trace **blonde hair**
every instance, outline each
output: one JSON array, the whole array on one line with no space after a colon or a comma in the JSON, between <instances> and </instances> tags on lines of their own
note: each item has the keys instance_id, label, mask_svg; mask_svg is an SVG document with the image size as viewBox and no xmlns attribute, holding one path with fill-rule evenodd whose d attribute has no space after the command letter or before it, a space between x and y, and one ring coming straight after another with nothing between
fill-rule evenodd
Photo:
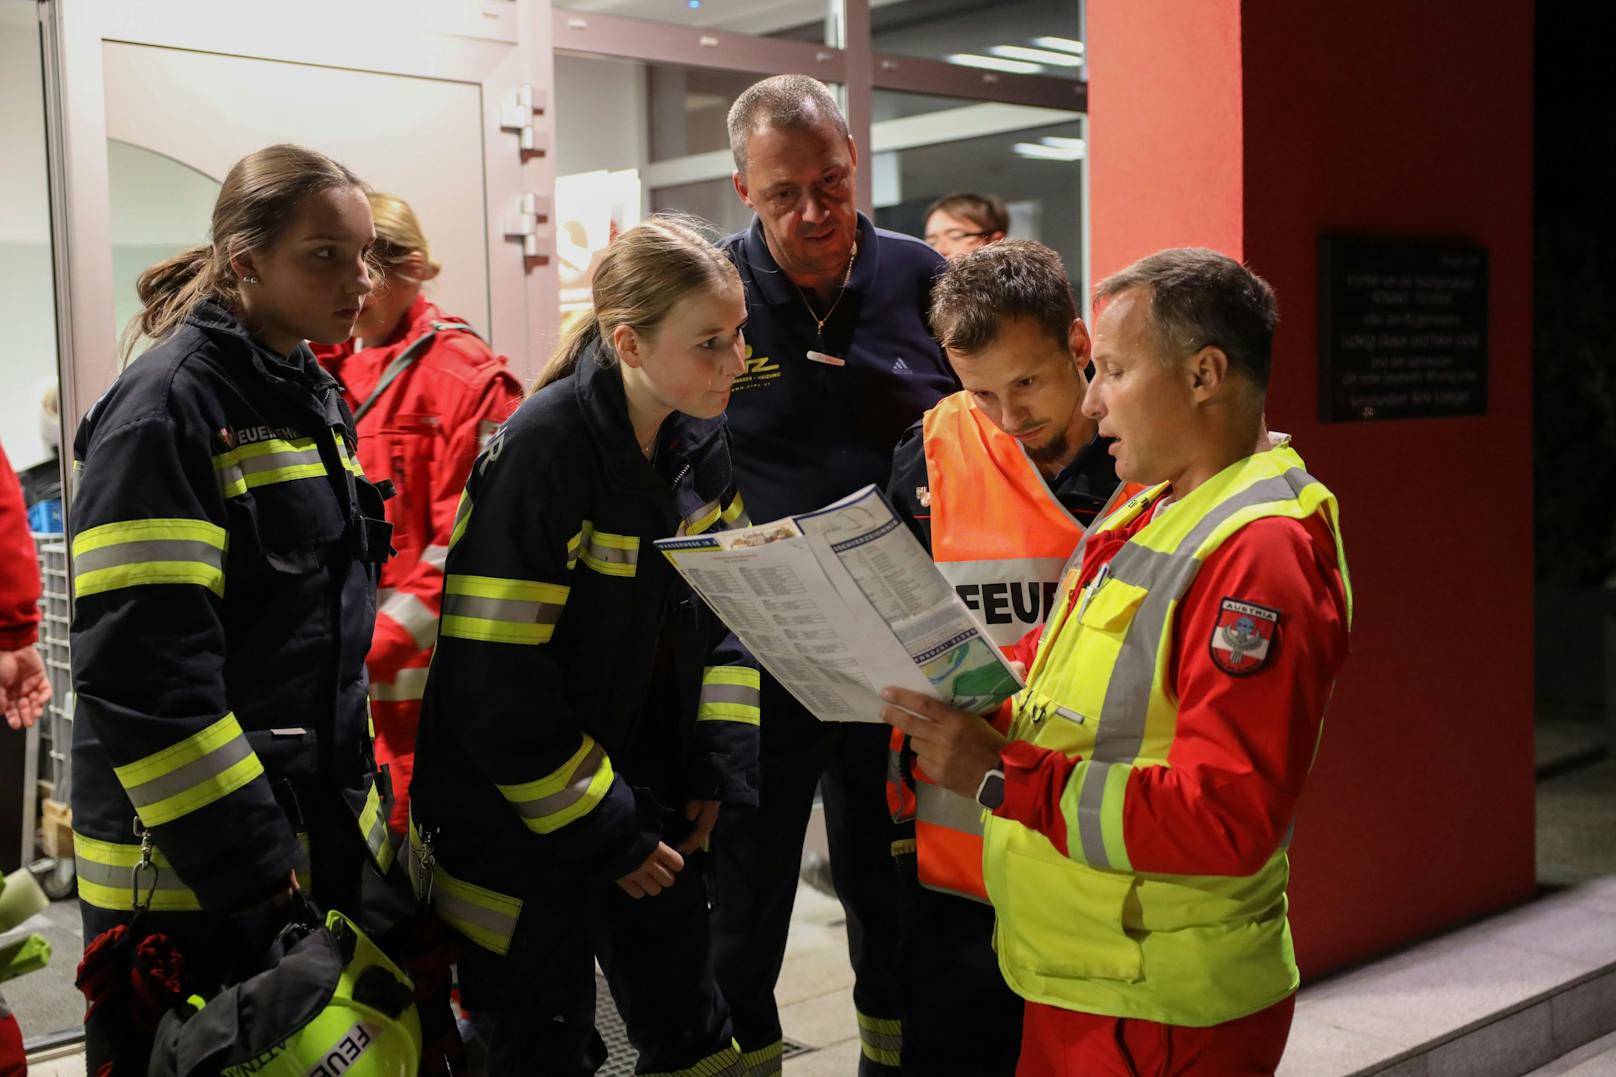
<instances>
[{"instance_id":1,"label":"blonde hair","mask_svg":"<svg viewBox=\"0 0 1616 1077\"><path fill-rule=\"evenodd\" d=\"M376 260L384 272L390 272L412 253L419 253L424 263L423 281L435 278L441 272L442 266L432 257L428 243L413 209L401 198L390 193L371 191L367 195L371 209L377 237Z\"/></svg>"},{"instance_id":2,"label":"blonde hair","mask_svg":"<svg viewBox=\"0 0 1616 1077\"><path fill-rule=\"evenodd\" d=\"M609 339L617 327L625 325L642 334L653 334L679 300L699 288L741 287L739 274L727 255L704 237L705 223L693 217L659 214L620 235L610 243L592 278L593 312L588 312L569 330L532 386L533 393L574 372L586 347L598 340L606 363L616 359Z\"/></svg>"},{"instance_id":3,"label":"blonde hair","mask_svg":"<svg viewBox=\"0 0 1616 1077\"><path fill-rule=\"evenodd\" d=\"M240 283L230 265L234 257L271 247L292 219L295 207L302 199L325 190L347 188L367 189L353 172L324 154L295 145L277 143L240 159L228 172L213 209L209 243L185 251L146 269L137 280L136 289L142 308L125 329L120 351L126 362L140 339L160 340L170 335L201 302L211 299L235 313L241 312Z\"/></svg>"}]
</instances>

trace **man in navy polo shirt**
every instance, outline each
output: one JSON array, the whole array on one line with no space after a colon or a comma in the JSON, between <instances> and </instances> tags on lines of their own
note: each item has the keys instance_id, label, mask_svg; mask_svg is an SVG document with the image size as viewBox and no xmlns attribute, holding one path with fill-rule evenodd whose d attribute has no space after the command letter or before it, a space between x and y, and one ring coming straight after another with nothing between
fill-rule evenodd
<instances>
[{"instance_id":1,"label":"man in navy polo shirt","mask_svg":"<svg viewBox=\"0 0 1616 1077\"><path fill-rule=\"evenodd\" d=\"M751 228L724 241L744 280L749 321L747 371L734 382L728 413L739 485L751 520L762 522L819 507L890 475L892 446L907 427L958 385L927 325L930 290L945 261L918 239L879 229L855 208L857 152L835 99L821 83L805 75L781 75L754 84L736 100L728 119L736 192L755 215ZM896 1073L902 1040L896 969L897 891L890 843L898 836L884 801L886 730L878 725L822 725L765 672L762 687L761 807L722 815L713 841L717 884L713 913L716 966L751 1077L780 1073L781 1031L773 991L783 957L806 827L816 784L822 788L833 881L846 913L862 1047L860 1075Z\"/></svg>"}]
</instances>

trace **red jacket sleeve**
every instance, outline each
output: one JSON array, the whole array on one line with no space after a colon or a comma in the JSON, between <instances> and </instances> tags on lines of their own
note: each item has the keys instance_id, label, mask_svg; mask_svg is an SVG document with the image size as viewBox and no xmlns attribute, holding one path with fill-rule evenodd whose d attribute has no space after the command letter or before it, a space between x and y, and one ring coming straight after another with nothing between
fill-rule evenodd
<instances>
[{"instance_id":1,"label":"red jacket sleeve","mask_svg":"<svg viewBox=\"0 0 1616 1077\"><path fill-rule=\"evenodd\" d=\"M444 451L434 460L428 493L431 534L423 537L423 555L406 577L397 583L396 592L411 595L434 614L438 611L443 581L443 569L460 497L475 459L488 435L513 412L522 399L518 381L501 366L490 378L465 392L443 415L445 434ZM422 652L422 646L408 628L390 616L378 616L367 661L373 678L391 678L401 666Z\"/></svg>"},{"instance_id":2,"label":"red jacket sleeve","mask_svg":"<svg viewBox=\"0 0 1616 1077\"><path fill-rule=\"evenodd\" d=\"M1332 538L1323 521L1270 518L1250 524L1213 553L1180 603L1168 673L1180 704L1177 731L1166 766L1139 766L1129 774L1123 806L1123 833L1130 864L1139 873L1246 876L1259 870L1283 840L1311 765L1333 683L1347 653L1346 601ZM1018 743L1005 751L1007 796L998 813L1042 832L1064 853L1068 848L1060 801L1078 759ZM1278 612L1278 622L1265 660L1251 672L1229 673L1216 662L1211 644L1225 598Z\"/></svg>"},{"instance_id":3,"label":"red jacket sleeve","mask_svg":"<svg viewBox=\"0 0 1616 1077\"><path fill-rule=\"evenodd\" d=\"M38 563L29 527L20 484L2 449L0 449L0 651L19 650L36 642L39 616L37 607L41 586Z\"/></svg>"}]
</instances>

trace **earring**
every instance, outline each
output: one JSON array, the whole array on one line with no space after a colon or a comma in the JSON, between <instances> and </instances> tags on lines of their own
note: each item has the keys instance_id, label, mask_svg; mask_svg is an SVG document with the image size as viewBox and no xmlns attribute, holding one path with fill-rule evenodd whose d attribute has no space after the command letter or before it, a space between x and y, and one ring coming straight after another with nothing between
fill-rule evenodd
<instances>
[{"instance_id":1,"label":"earring","mask_svg":"<svg viewBox=\"0 0 1616 1077\"><path fill-rule=\"evenodd\" d=\"M256 285L260 283L260 281L258 277L254 275L241 278L242 283L252 285Z\"/></svg>"}]
</instances>

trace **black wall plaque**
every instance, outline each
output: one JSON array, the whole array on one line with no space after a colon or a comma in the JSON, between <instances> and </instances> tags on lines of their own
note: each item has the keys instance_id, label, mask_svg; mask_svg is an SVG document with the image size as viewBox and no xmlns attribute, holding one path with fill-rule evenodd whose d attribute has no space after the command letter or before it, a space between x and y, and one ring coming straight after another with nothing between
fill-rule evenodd
<instances>
[{"instance_id":1,"label":"black wall plaque","mask_svg":"<svg viewBox=\"0 0 1616 1077\"><path fill-rule=\"evenodd\" d=\"M1319 285L1319 409L1322 422L1448 417L1487 413L1487 250L1458 242L1338 237L1320 238Z\"/></svg>"}]
</instances>

